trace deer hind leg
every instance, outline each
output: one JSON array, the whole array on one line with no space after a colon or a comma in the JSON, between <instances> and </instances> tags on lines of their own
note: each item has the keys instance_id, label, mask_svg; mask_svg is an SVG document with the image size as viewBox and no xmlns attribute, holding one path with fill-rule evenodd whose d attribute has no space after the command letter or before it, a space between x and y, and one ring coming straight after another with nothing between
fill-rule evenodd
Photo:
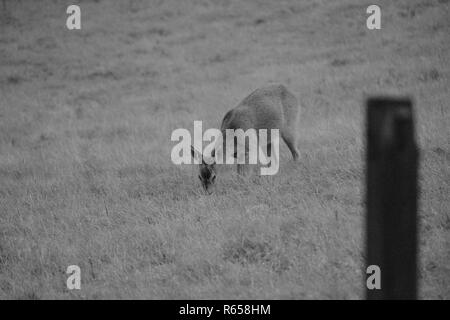
<instances>
[{"instance_id":1,"label":"deer hind leg","mask_svg":"<svg viewBox=\"0 0 450 320\"><path fill-rule=\"evenodd\" d=\"M274 147L270 142L268 145L267 143L267 153L268 161L270 158L270 160L268 165L271 167L279 168L279 145L277 142ZM273 160L273 164L272 162Z\"/></svg>"},{"instance_id":2,"label":"deer hind leg","mask_svg":"<svg viewBox=\"0 0 450 320\"><path fill-rule=\"evenodd\" d=\"M249 164L237 164L237 173L242 176L249 176L252 174L254 166Z\"/></svg>"},{"instance_id":3,"label":"deer hind leg","mask_svg":"<svg viewBox=\"0 0 450 320\"><path fill-rule=\"evenodd\" d=\"M235 154L236 157L235 157L239 162L239 158L241 160L244 160L244 163L237 163L237 172L239 175L246 176L250 176L253 171L254 165L250 164L249 161L249 154L248 149L246 149L244 154L243 154L241 159L239 155Z\"/></svg>"},{"instance_id":4,"label":"deer hind leg","mask_svg":"<svg viewBox=\"0 0 450 320\"><path fill-rule=\"evenodd\" d=\"M289 129L286 129L281 132L282 137L292 154L294 161L297 161L300 155L298 150L296 146L297 138L296 140L296 135L293 130Z\"/></svg>"},{"instance_id":5,"label":"deer hind leg","mask_svg":"<svg viewBox=\"0 0 450 320\"><path fill-rule=\"evenodd\" d=\"M273 168L276 168L275 174L278 170L279 166L279 144L280 143L276 142L274 144L270 143L268 143L264 146L260 146L259 159L261 171L260 170L261 175L272 174L274 173L268 173L269 171L272 172Z\"/></svg>"},{"instance_id":6,"label":"deer hind leg","mask_svg":"<svg viewBox=\"0 0 450 320\"><path fill-rule=\"evenodd\" d=\"M260 157L264 157L264 159L260 159L260 162L264 163L262 164L270 165L270 163L272 160L273 159L276 163L278 155L276 152L275 148L272 148L272 144L271 143L267 143L265 147L261 146L261 151L259 155Z\"/></svg>"}]
</instances>

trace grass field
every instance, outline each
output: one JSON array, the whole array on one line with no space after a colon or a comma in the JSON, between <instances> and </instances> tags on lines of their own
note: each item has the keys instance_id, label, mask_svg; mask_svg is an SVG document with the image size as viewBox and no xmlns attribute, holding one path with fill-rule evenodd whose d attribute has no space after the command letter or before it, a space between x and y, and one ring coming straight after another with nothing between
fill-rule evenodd
<instances>
[{"instance_id":1,"label":"grass field","mask_svg":"<svg viewBox=\"0 0 450 320\"><path fill-rule=\"evenodd\" d=\"M5 1L0 12L0 299L117 299L124 298L167 299L363 299L364 267L364 99L371 94L397 94L414 96L417 138L420 149L420 298L450 299L450 123L449 110L450 4L448 0L378 0L382 13L382 30L370 31L366 28L366 9L373 1L280 0L78 1L82 14L82 31L69 31L65 26L68 1ZM201 189L195 166L176 166L170 161L172 131L177 128L193 129L193 120L202 120L205 128L219 126L223 115L254 89L272 83L284 83L302 103L299 131L300 163L293 163L288 148L282 144L280 170L278 175L241 179L231 167L218 177L216 193L208 197ZM74 264L81 267L81 290L66 289L66 267Z\"/></svg>"}]
</instances>

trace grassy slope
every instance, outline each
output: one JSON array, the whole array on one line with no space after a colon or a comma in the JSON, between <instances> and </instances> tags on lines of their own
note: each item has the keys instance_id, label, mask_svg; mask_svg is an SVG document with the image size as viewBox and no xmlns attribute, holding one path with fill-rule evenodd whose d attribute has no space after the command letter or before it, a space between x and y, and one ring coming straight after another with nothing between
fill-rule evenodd
<instances>
[{"instance_id":1,"label":"grassy slope","mask_svg":"<svg viewBox=\"0 0 450 320\"><path fill-rule=\"evenodd\" d=\"M363 298L363 170L364 96L376 93L412 94L415 98L418 139L421 149L421 232L420 297L450 299L449 202L450 161L448 95L449 81L449 4L447 0L432 1L416 0L378 1L382 8L382 31L368 31L365 26L366 1L191 1L82 1L82 32L65 30L65 1L17 2L7 1L7 12L0 12L0 251L0 298ZM233 174L221 177L216 195L203 196L193 166L177 167L170 162L170 134L174 128L192 128L193 120L204 120L204 127L217 127L223 114L255 88L273 82L286 84L302 100L303 110L299 128L301 163L295 166L283 144L280 174L273 177L256 177L244 182ZM70 292L65 288L67 265L78 264L82 271L82 290Z\"/></svg>"}]
</instances>

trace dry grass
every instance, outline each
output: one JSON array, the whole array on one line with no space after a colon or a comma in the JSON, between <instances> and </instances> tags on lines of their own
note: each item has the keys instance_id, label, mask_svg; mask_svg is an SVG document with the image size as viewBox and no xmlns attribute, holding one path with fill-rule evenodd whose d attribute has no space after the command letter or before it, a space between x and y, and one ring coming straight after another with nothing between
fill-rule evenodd
<instances>
[{"instance_id":1,"label":"dry grass","mask_svg":"<svg viewBox=\"0 0 450 320\"><path fill-rule=\"evenodd\" d=\"M380 93L412 94L416 102L417 135L421 150L420 251L420 298L450 298L449 203L450 160L449 131L449 1L408 0L378 1L382 9L382 31L369 31L365 27L367 1L223 1L79 1L82 11L82 31L68 31L65 27L66 1L39 1L6 1L7 12L0 12L0 298L150 298L287 298L363 298L363 166L364 142L363 103L365 95ZM177 167L170 162L170 132L179 127L191 128L194 120L204 120L204 127L217 127L223 115L255 88L274 82L286 84L300 99L304 107L299 125L301 162L293 165L287 148L283 144L280 173L273 177L254 177L244 181L233 173L219 177L218 193L208 197L202 193L194 166ZM67 291L65 270L72 263L82 267L82 290Z\"/></svg>"}]
</instances>

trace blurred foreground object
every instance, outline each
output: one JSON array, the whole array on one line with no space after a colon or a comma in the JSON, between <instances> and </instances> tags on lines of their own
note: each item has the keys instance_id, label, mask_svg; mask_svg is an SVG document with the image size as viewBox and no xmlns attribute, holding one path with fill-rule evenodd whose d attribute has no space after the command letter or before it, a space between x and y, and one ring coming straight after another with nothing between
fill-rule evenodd
<instances>
[{"instance_id":1,"label":"blurred foreground object","mask_svg":"<svg viewBox=\"0 0 450 320\"><path fill-rule=\"evenodd\" d=\"M373 265L379 266L381 270L381 289L367 289L366 294L367 299L416 299L417 295L416 283L417 273L417 177L418 152L414 136L414 123L411 99L378 97L368 99L367 103L366 199L367 212L366 221L366 266Z\"/></svg>"}]
</instances>

